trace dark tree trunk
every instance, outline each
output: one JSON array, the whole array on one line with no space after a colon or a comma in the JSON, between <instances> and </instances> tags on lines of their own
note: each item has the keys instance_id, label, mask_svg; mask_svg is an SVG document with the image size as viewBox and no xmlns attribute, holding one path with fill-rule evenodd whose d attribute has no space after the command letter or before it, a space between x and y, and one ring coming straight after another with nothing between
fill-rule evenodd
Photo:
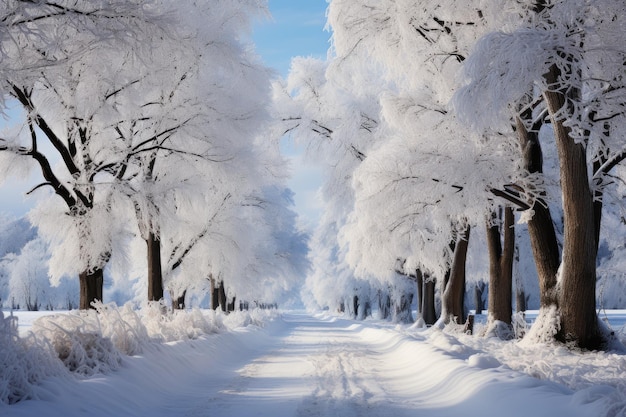
<instances>
[{"instance_id":1,"label":"dark tree trunk","mask_svg":"<svg viewBox=\"0 0 626 417\"><path fill-rule=\"evenodd\" d=\"M163 282L161 258L161 247L160 240L154 232L150 232L147 241L146 239L147 248L148 270L148 301L158 301L162 299L164 295Z\"/></svg>"},{"instance_id":2,"label":"dark tree trunk","mask_svg":"<svg viewBox=\"0 0 626 417\"><path fill-rule=\"evenodd\" d=\"M227 312L227 298L226 296L224 283L222 280L219 285L218 290L219 304L223 312Z\"/></svg>"},{"instance_id":3,"label":"dark tree trunk","mask_svg":"<svg viewBox=\"0 0 626 417\"><path fill-rule=\"evenodd\" d=\"M513 264L515 241L514 216L512 208L506 207L504 210L504 221L502 227L502 240L500 225L496 224L487 226L487 240L489 257L490 273L489 293L488 298L489 319L495 321L501 321L511 326L512 308L512 286Z\"/></svg>"},{"instance_id":4,"label":"dark tree trunk","mask_svg":"<svg viewBox=\"0 0 626 417\"><path fill-rule=\"evenodd\" d=\"M534 215L528 222L528 230L535 263L538 275L540 294L540 308L547 309L553 306L558 306L557 281L557 273L560 263L560 251L550 211L543 201L535 201L532 207ZM537 132L542 124L535 125L531 132L527 130L522 120L518 118L517 123L518 136L523 153L523 159L525 167L530 173L541 173L543 164L541 148ZM525 120L531 120L532 114L528 111L521 115Z\"/></svg>"},{"instance_id":5,"label":"dark tree trunk","mask_svg":"<svg viewBox=\"0 0 626 417\"><path fill-rule=\"evenodd\" d=\"M459 324L464 323L466 318L465 314L464 299L466 271L466 261L468 245L468 241L470 236L470 226L464 232L459 234L455 247L452 266L450 272L449 279L444 291L442 298L442 314L445 324L453 321Z\"/></svg>"},{"instance_id":6,"label":"dark tree trunk","mask_svg":"<svg viewBox=\"0 0 626 417\"><path fill-rule=\"evenodd\" d=\"M218 289L216 286L215 278L211 275L209 278L210 282L211 305L212 310L217 310L217 309L219 305L219 296Z\"/></svg>"},{"instance_id":7,"label":"dark tree trunk","mask_svg":"<svg viewBox=\"0 0 626 417\"><path fill-rule=\"evenodd\" d=\"M353 298L353 314L355 319L357 319L359 316L359 311L358 313L359 307L359 299L357 295L354 295Z\"/></svg>"},{"instance_id":8,"label":"dark tree trunk","mask_svg":"<svg viewBox=\"0 0 626 417\"><path fill-rule=\"evenodd\" d=\"M423 306L423 313L422 317L424 321L427 325L433 325L437 321L437 317L435 309L435 302L436 280L425 275L424 277Z\"/></svg>"},{"instance_id":9,"label":"dark tree trunk","mask_svg":"<svg viewBox=\"0 0 626 417\"><path fill-rule=\"evenodd\" d=\"M416 281L417 295L417 309L418 317L423 318L423 306L424 288L424 284L423 273L417 268L415 277Z\"/></svg>"},{"instance_id":10,"label":"dark tree trunk","mask_svg":"<svg viewBox=\"0 0 626 417\"><path fill-rule=\"evenodd\" d=\"M227 303L227 310L228 312L232 312L235 311L236 297L232 297L234 298L230 301L232 302Z\"/></svg>"},{"instance_id":11,"label":"dark tree trunk","mask_svg":"<svg viewBox=\"0 0 626 417\"><path fill-rule=\"evenodd\" d=\"M586 149L582 143L575 143L571 136L569 127L564 125L565 120L558 116L566 104L566 93L561 91L545 91L544 95L552 121L559 159L564 218L564 239L560 283L559 306L561 321L561 328L557 336L561 341L574 342L581 348L595 349L601 347L601 337L599 331L595 307L596 267L596 232L592 192L589 186L586 157ZM553 65L545 76L549 86L557 85L561 70Z\"/></svg>"},{"instance_id":12,"label":"dark tree trunk","mask_svg":"<svg viewBox=\"0 0 626 417\"><path fill-rule=\"evenodd\" d=\"M103 301L103 269L98 268L92 272L86 271L79 274L80 299L79 304L79 308L82 310L93 309L92 302L97 301Z\"/></svg>"}]
</instances>

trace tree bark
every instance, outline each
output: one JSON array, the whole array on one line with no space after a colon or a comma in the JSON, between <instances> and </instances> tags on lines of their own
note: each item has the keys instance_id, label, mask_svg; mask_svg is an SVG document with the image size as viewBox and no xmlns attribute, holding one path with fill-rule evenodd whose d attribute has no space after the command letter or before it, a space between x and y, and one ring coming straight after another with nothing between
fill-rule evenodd
<instances>
[{"instance_id":1,"label":"tree bark","mask_svg":"<svg viewBox=\"0 0 626 417\"><path fill-rule=\"evenodd\" d=\"M378 293L378 303L380 318L382 319L386 319L390 316L391 304L391 298L387 292L383 292L379 290Z\"/></svg>"},{"instance_id":2,"label":"tree bark","mask_svg":"<svg viewBox=\"0 0 626 417\"><path fill-rule=\"evenodd\" d=\"M455 246L452 265L449 278L442 299L442 317L445 324L454 321L458 324L464 323L466 318L465 316L464 299L466 271L466 261L469 237L470 235L470 227L468 226L466 230L460 234Z\"/></svg>"},{"instance_id":3,"label":"tree bark","mask_svg":"<svg viewBox=\"0 0 626 417\"><path fill-rule=\"evenodd\" d=\"M219 304L223 312L227 312L227 298L226 296L224 283L223 281L219 284L218 288L218 292Z\"/></svg>"},{"instance_id":4,"label":"tree bark","mask_svg":"<svg viewBox=\"0 0 626 417\"><path fill-rule=\"evenodd\" d=\"M227 310L228 312L232 312L236 310L235 309L236 297L233 297L231 301L227 303Z\"/></svg>"},{"instance_id":5,"label":"tree bark","mask_svg":"<svg viewBox=\"0 0 626 417\"><path fill-rule=\"evenodd\" d=\"M417 303L418 301L417 309L418 317L423 319L423 315L424 311L423 308L424 302L423 304L424 290L424 283L423 274L421 270L417 269L415 277L416 277L417 297Z\"/></svg>"},{"instance_id":6,"label":"tree bark","mask_svg":"<svg viewBox=\"0 0 626 417\"><path fill-rule=\"evenodd\" d=\"M210 282L211 304L211 308L216 311L219 305L219 295L217 287L216 286L215 279L212 275L209 278Z\"/></svg>"},{"instance_id":7,"label":"tree bark","mask_svg":"<svg viewBox=\"0 0 626 417\"><path fill-rule=\"evenodd\" d=\"M571 136L570 128L564 125L564 118L559 115L566 103L566 94L562 91L548 90L543 94L546 101L552 122L559 160L564 214L564 237L560 284L559 305L561 321L561 328L557 336L563 342L573 342L582 348L595 349L600 347L602 342L598 326L595 307L596 265L596 233L592 193L589 185L585 146L581 143L575 143ZM549 87L558 85L560 71L554 64L545 76Z\"/></svg>"},{"instance_id":8,"label":"tree bark","mask_svg":"<svg viewBox=\"0 0 626 417\"><path fill-rule=\"evenodd\" d=\"M93 307L91 302L103 300L103 269L99 268L92 272L88 271L80 272L79 277L80 296L79 307L82 310L87 310Z\"/></svg>"},{"instance_id":9,"label":"tree bark","mask_svg":"<svg viewBox=\"0 0 626 417\"><path fill-rule=\"evenodd\" d=\"M161 258L161 245L160 240L154 232L150 232L147 241L146 239L147 248L148 270L148 301L158 301L163 298L164 294Z\"/></svg>"},{"instance_id":10,"label":"tree bark","mask_svg":"<svg viewBox=\"0 0 626 417\"><path fill-rule=\"evenodd\" d=\"M529 237L538 276L540 295L540 309L547 309L553 306L558 306L557 281L557 274L560 263L560 251L550 211L544 201L536 200L531 208L534 213L528 224ZM536 125L532 131L528 131L522 120L517 118L517 131L519 140L523 153L523 162L527 170L531 173L541 173L543 169L542 154L538 133L541 124ZM531 120L532 114L528 111L520 116L527 120Z\"/></svg>"},{"instance_id":11,"label":"tree bark","mask_svg":"<svg viewBox=\"0 0 626 417\"><path fill-rule=\"evenodd\" d=\"M504 222L502 226L503 243L502 241L500 228L499 224L487 225L487 239L490 269L490 278L488 302L489 318L490 321L501 321L511 326L512 308L512 286L513 258L515 245L514 216L512 208L506 207L504 210Z\"/></svg>"},{"instance_id":12,"label":"tree bark","mask_svg":"<svg viewBox=\"0 0 626 417\"><path fill-rule=\"evenodd\" d=\"M436 280L434 278L430 278L425 275L424 277L423 306L423 313L422 317L424 321L427 325L433 325L437 320L435 305Z\"/></svg>"}]
</instances>

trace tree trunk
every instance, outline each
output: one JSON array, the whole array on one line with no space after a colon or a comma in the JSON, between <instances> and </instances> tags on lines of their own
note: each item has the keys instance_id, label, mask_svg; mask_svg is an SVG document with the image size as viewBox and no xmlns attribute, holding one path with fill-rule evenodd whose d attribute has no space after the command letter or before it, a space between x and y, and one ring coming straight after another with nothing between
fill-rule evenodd
<instances>
[{"instance_id":1,"label":"tree trunk","mask_svg":"<svg viewBox=\"0 0 626 417\"><path fill-rule=\"evenodd\" d=\"M528 230L539 282L540 296L540 309L548 309L553 306L558 306L557 281L557 274L560 262L560 251L550 211L543 201L536 200L532 207L534 214L528 222ZM517 123L518 138L523 152L523 159L525 167L530 173L541 173L543 164L541 147L538 136L539 124L529 133L522 120L518 118ZM525 120L531 120L532 114L528 111L521 115Z\"/></svg>"},{"instance_id":2,"label":"tree trunk","mask_svg":"<svg viewBox=\"0 0 626 417\"><path fill-rule=\"evenodd\" d=\"M79 273L79 279L80 295L79 308L82 310L93 309L92 302L96 301L103 301L103 269L99 268L92 272L86 271Z\"/></svg>"},{"instance_id":3,"label":"tree trunk","mask_svg":"<svg viewBox=\"0 0 626 417\"><path fill-rule=\"evenodd\" d=\"M161 259L161 247L160 240L154 232L150 232L146 241L147 247L148 273L148 301L158 301L162 299L164 295L163 282Z\"/></svg>"},{"instance_id":4,"label":"tree trunk","mask_svg":"<svg viewBox=\"0 0 626 417\"><path fill-rule=\"evenodd\" d=\"M211 306L212 310L217 310L217 309L219 305L219 293L217 288L216 287L215 278L211 275L209 279L210 281L211 304Z\"/></svg>"},{"instance_id":5,"label":"tree trunk","mask_svg":"<svg viewBox=\"0 0 626 417\"><path fill-rule=\"evenodd\" d=\"M180 296L173 296L172 305L173 303L173 309L178 310L184 310L186 306L185 299L186 301L186 294L187 290L185 289Z\"/></svg>"},{"instance_id":6,"label":"tree trunk","mask_svg":"<svg viewBox=\"0 0 626 417\"><path fill-rule=\"evenodd\" d=\"M488 301L489 317L489 321L501 321L511 326L512 308L512 285L513 259L515 244L514 217L512 208L507 206L504 210L504 222L502 226L503 243L501 240L500 226L496 224L487 226L487 238L490 269L490 277Z\"/></svg>"},{"instance_id":7,"label":"tree trunk","mask_svg":"<svg viewBox=\"0 0 626 417\"><path fill-rule=\"evenodd\" d=\"M227 310L228 312L232 312L235 311L236 297L233 297L232 301L228 303L227 304Z\"/></svg>"},{"instance_id":8,"label":"tree trunk","mask_svg":"<svg viewBox=\"0 0 626 417\"><path fill-rule=\"evenodd\" d=\"M436 280L425 275L424 277L423 306L423 314L422 318L427 325L433 325L437 320L435 308L435 300Z\"/></svg>"},{"instance_id":9,"label":"tree trunk","mask_svg":"<svg viewBox=\"0 0 626 417\"><path fill-rule=\"evenodd\" d=\"M423 318L423 310L424 284L423 273L418 268L416 271L416 276L417 298L417 303L418 301L417 310L418 318Z\"/></svg>"},{"instance_id":10,"label":"tree trunk","mask_svg":"<svg viewBox=\"0 0 626 417\"><path fill-rule=\"evenodd\" d=\"M475 314L478 315L482 314L484 307L484 301L483 296L485 287L485 283L482 281L474 285L475 312Z\"/></svg>"},{"instance_id":11,"label":"tree trunk","mask_svg":"<svg viewBox=\"0 0 626 417\"><path fill-rule=\"evenodd\" d=\"M522 312L526 311L527 307L526 300L526 295L523 289L517 289L516 294L516 312Z\"/></svg>"},{"instance_id":12,"label":"tree trunk","mask_svg":"<svg viewBox=\"0 0 626 417\"><path fill-rule=\"evenodd\" d=\"M409 323L413 322L411 311L411 307L413 298L413 293L407 294L402 294L399 300L394 300L393 305L393 322L402 323Z\"/></svg>"},{"instance_id":13,"label":"tree trunk","mask_svg":"<svg viewBox=\"0 0 626 417\"><path fill-rule=\"evenodd\" d=\"M589 186L585 146L581 143L575 143L570 134L570 128L564 125L564 119L559 114L565 106L566 96L563 91L545 91L544 95L552 121L559 159L564 217L564 236L560 283L559 305L561 322L561 328L557 336L563 342L574 342L581 348L595 349L600 347L602 342L598 326L595 307L596 267L596 234L592 193ZM560 70L553 65L545 76L549 86L557 86Z\"/></svg>"},{"instance_id":14,"label":"tree trunk","mask_svg":"<svg viewBox=\"0 0 626 417\"><path fill-rule=\"evenodd\" d=\"M225 282L221 281L218 287L218 290L219 304L223 312L227 312L227 298L226 296L224 283Z\"/></svg>"},{"instance_id":15,"label":"tree trunk","mask_svg":"<svg viewBox=\"0 0 626 417\"><path fill-rule=\"evenodd\" d=\"M384 293L379 290L378 293L378 303L380 318L383 319L387 319L390 315L391 303L391 299L388 293Z\"/></svg>"},{"instance_id":16,"label":"tree trunk","mask_svg":"<svg viewBox=\"0 0 626 417\"><path fill-rule=\"evenodd\" d=\"M466 318L465 316L464 299L466 271L466 260L470 230L469 225L464 232L459 234L459 237L456 243L453 257L453 261L448 282L445 288L442 300L442 317L445 324L453 321L459 324L464 323Z\"/></svg>"}]
</instances>

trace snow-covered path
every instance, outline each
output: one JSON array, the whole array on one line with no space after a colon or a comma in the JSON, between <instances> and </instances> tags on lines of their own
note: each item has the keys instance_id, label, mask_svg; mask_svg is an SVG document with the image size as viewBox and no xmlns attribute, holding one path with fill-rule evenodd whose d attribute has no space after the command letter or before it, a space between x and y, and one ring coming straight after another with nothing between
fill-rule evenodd
<instances>
[{"instance_id":1,"label":"snow-covered path","mask_svg":"<svg viewBox=\"0 0 626 417\"><path fill-rule=\"evenodd\" d=\"M162 345L138 357L127 358L122 369L111 374L82 381L51 381L44 383L42 399L0 408L0 416L150 416L221 417L270 416L274 417L345 416L474 416L500 415L532 417L551 416L606 416L606 398L613 390L601 386L589 388L575 393L560 385L530 377L503 366L493 357L455 342L453 337L442 332L434 337L407 334L388 324L377 322L357 322L320 315L314 316L303 313L287 313L263 329L255 328L204 337L194 341Z\"/></svg>"},{"instance_id":2,"label":"snow-covered path","mask_svg":"<svg viewBox=\"0 0 626 417\"><path fill-rule=\"evenodd\" d=\"M208 397L182 411L179 415L194 416L228 415L233 416L350 416L389 415L389 402L385 392L379 381L382 367L380 353L368 348L368 341L359 336L358 326L348 322L323 321L306 315L289 314L283 318L285 325L272 343L264 351L237 370L234 377L208 383Z\"/></svg>"}]
</instances>

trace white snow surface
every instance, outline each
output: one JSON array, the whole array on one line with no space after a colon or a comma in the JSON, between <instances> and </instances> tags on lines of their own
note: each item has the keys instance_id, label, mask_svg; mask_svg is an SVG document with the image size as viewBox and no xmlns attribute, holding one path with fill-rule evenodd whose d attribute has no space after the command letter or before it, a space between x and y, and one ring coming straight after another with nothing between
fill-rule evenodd
<instances>
[{"instance_id":1,"label":"white snow surface","mask_svg":"<svg viewBox=\"0 0 626 417\"><path fill-rule=\"evenodd\" d=\"M69 376L45 379L37 389L38 398L9 405L0 403L0 415L5 417L30 416L68 417L75 416L164 416L302 416L460 416L555 417L626 416L626 355L615 352L580 352L556 346L523 344L456 333L450 329L423 329L376 320L356 321L323 313L288 311L268 317L263 324L231 318L224 330L180 342L157 343L136 356L123 356L121 367L114 371L85 378ZM37 314L18 312L22 333L27 331ZM617 312L616 323L623 325L624 312Z\"/></svg>"}]
</instances>

